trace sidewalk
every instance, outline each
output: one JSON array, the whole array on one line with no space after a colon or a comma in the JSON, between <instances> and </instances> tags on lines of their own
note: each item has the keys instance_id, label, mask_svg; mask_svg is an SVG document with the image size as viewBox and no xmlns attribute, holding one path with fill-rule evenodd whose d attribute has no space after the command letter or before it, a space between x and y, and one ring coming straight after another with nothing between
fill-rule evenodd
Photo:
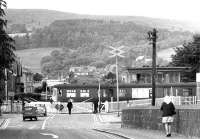
<instances>
[{"instance_id":1,"label":"sidewalk","mask_svg":"<svg viewBox=\"0 0 200 139\"><path fill-rule=\"evenodd\" d=\"M104 114L100 114L100 119L102 123L110 123L110 126L106 126L106 128L101 128L96 129L97 131L104 132L128 139L166 139L167 137L165 135L164 131L152 130L143 129L127 128L122 128L120 127L121 123L121 117L119 117L118 118L117 113L110 113L106 114L106 113ZM169 138L174 139L197 139L197 137L187 137L176 133L172 133L172 137Z\"/></svg>"}]
</instances>

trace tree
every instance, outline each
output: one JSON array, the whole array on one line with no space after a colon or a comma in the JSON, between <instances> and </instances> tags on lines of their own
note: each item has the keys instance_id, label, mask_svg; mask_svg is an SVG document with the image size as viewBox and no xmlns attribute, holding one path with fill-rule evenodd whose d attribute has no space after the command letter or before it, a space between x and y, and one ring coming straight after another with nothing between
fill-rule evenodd
<instances>
[{"instance_id":1,"label":"tree","mask_svg":"<svg viewBox=\"0 0 200 139\"><path fill-rule=\"evenodd\" d=\"M109 83L114 84L116 81L116 74L115 74L111 72L108 73L108 74L104 76L104 79L108 81Z\"/></svg>"},{"instance_id":2,"label":"tree","mask_svg":"<svg viewBox=\"0 0 200 139\"><path fill-rule=\"evenodd\" d=\"M199 72L200 60L200 34L197 34L193 36L193 40L191 42L183 44L183 46L181 47L177 47L175 50L175 55L172 55L172 60L171 64L174 66L179 66L188 67L192 67L191 72L185 73L185 77L183 81L195 81L196 72Z\"/></svg>"},{"instance_id":3,"label":"tree","mask_svg":"<svg viewBox=\"0 0 200 139\"><path fill-rule=\"evenodd\" d=\"M5 8L7 7L7 3L3 0L0 0L0 78L5 80L4 70L7 68L8 69L10 69L12 64L13 63L15 59L15 55L13 51L15 50L14 44L14 40L7 34L5 30L7 25L7 20L3 17L5 17L4 7Z\"/></svg>"},{"instance_id":4,"label":"tree","mask_svg":"<svg viewBox=\"0 0 200 139\"><path fill-rule=\"evenodd\" d=\"M42 81L43 77L42 74L36 73L33 75L33 80L36 81Z\"/></svg>"}]
</instances>

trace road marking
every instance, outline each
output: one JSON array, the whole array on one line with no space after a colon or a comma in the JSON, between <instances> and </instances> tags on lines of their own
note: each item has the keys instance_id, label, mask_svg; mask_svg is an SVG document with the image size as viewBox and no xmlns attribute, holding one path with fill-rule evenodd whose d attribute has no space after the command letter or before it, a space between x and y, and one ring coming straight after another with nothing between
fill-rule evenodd
<instances>
[{"instance_id":1,"label":"road marking","mask_svg":"<svg viewBox=\"0 0 200 139\"><path fill-rule=\"evenodd\" d=\"M44 121L41 129L44 130L45 128L45 127L47 120L51 117L47 117Z\"/></svg>"},{"instance_id":2,"label":"road marking","mask_svg":"<svg viewBox=\"0 0 200 139\"><path fill-rule=\"evenodd\" d=\"M6 129L10 122L10 119L6 119L4 123L1 128L2 129Z\"/></svg>"},{"instance_id":3,"label":"road marking","mask_svg":"<svg viewBox=\"0 0 200 139\"><path fill-rule=\"evenodd\" d=\"M52 138L56 138L54 139L59 138L57 135L50 133L39 133L42 135L48 136L52 136Z\"/></svg>"},{"instance_id":4,"label":"road marking","mask_svg":"<svg viewBox=\"0 0 200 139\"><path fill-rule=\"evenodd\" d=\"M55 114L54 114L52 115L51 115L45 119L42 125L42 128L40 129L44 130L46 125L46 123L49 118L53 119L55 116Z\"/></svg>"}]
</instances>

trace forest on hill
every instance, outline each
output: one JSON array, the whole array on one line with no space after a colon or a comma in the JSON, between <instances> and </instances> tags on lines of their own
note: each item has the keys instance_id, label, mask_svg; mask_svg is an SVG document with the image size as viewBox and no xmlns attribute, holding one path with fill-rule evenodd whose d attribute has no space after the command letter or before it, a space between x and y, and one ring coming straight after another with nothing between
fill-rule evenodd
<instances>
[{"instance_id":1,"label":"forest on hill","mask_svg":"<svg viewBox=\"0 0 200 139\"><path fill-rule=\"evenodd\" d=\"M108 21L112 20L113 21L128 22L130 21L140 25L144 25L146 26L160 28L164 28L170 30L186 30L195 31L193 30L197 28L192 25L182 21L171 20L165 19L154 18L139 16L109 16L97 15L99 16L93 15L85 15L66 12L42 9L5 9L6 14L6 18L8 21L8 33L13 33L17 31L15 30L19 31L19 28L16 28L16 26L21 26L21 27L25 25L27 31L32 31L36 29L41 28L48 26L53 22L56 20L80 19L86 19L103 20Z\"/></svg>"},{"instance_id":2,"label":"forest on hill","mask_svg":"<svg viewBox=\"0 0 200 139\"><path fill-rule=\"evenodd\" d=\"M44 57L41 62L42 70L43 73L48 73L50 72L55 75L59 72L67 72L70 66L91 65L99 67L102 67L113 62L114 59L109 58L109 51L108 46L112 46L117 47L122 45L126 46L125 49L125 58L121 59L120 60L122 66L131 66L135 60L138 56L143 55L150 57L151 55L151 45L149 45L149 41L147 39L147 32L153 29L149 26L139 25L132 22L106 21L104 20L78 19L72 20L59 20L55 21L48 26L34 31L31 36L27 35L23 37L15 37L17 49L42 48L49 47L53 47L62 48L62 52L57 50L52 52L51 55ZM182 44L186 41L190 40L193 34L189 32L175 31L170 31L166 29L158 29L158 38L157 49L158 51L163 49L175 47Z\"/></svg>"}]
</instances>

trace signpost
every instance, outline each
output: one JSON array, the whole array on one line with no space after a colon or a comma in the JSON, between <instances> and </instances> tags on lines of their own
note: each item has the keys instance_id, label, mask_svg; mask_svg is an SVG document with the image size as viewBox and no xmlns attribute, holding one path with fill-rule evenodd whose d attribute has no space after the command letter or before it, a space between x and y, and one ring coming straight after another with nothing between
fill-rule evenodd
<instances>
[{"instance_id":1,"label":"signpost","mask_svg":"<svg viewBox=\"0 0 200 139\"><path fill-rule=\"evenodd\" d=\"M117 95L117 101L118 115L119 117L119 91L118 76L118 57L126 57L121 54L125 53L124 49L123 51L122 49L126 46L121 46L117 48L110 46L108 47L112 50L108 52L112 53L111 54L110 57L115 57L116 59L116 77L117 85L116 83Z\"/></svg>"}]
</instances>

